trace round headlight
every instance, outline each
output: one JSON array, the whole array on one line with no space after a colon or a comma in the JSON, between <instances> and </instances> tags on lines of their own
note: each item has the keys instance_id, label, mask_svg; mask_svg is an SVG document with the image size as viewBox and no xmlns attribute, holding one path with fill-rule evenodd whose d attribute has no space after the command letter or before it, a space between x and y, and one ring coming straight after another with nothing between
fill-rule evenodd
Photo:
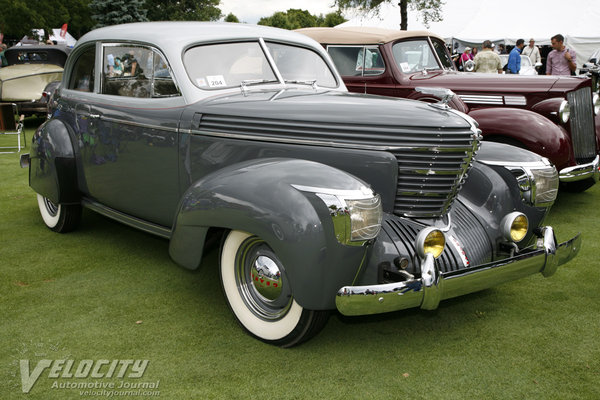
<instances>
[{"instance_id":1,"label":"round headlight","mask_svg":"<svg viewBox=\"0 0 600 400\"><path fill-rule=\"evenodd\" d=\"M600 111L600 96L597 94L599 93L593 93L593 102L594 112L596 116Z\"/></svg>"},{"instance_id":2,"label":"round headlight","mask_svg":"<svg viewBox=\"0 0 600 400\"><path fill-rule=\"evenodd\" d=\"M564 123L568 122L570 115L570 106L567 100L564 100L561 104L559 110L558 115L561 121Z\"/></svg>"},{"instance_id":3,"label":"round headlight","mask_svg":"<svg viewBox=\"0 0 600 400\"><path fill-rule=\"evenodd\" d=\"M519 242L524 239L528 231L528 218L523 213L517 212L513 212L504 217L503 221L501 222L502 230L503 235L506 240L513 242Z\"/></svg>"},{"instance_id":4,"label":"round headlight","mask_svg":"<svg viewBox=\"0 0 600 400\"><path fill-rule=\"evenodd\" d=\"M438 229L429 227L422 230L418 235L416 239L416 248L418 253L421 258L424 258L426 254L432 254L434 258L438 258L442 253L444 249L445 245L445 237L443 233Z\"/></svg>"}]
</instances>

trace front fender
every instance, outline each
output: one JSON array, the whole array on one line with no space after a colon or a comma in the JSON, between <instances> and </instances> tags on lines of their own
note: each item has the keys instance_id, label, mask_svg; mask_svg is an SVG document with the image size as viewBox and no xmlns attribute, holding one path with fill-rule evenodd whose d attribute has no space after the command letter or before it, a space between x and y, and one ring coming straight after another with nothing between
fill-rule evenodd
<instances>
[{"instance_id":1,"label":"front fender","mask_svg":"<svg viewBox=\"0 0 600 400\"><path fill-rule=\"evenodd\" d=\"M511 108L484 108L470 111L469 115L477 121L482 132L484 140L501 141L506 138L509 144L517 143L522 144L525 148L551 160L559 170L572 164L572 145L566 130L540 114L527 110Z\"/></svg>"},{"instance_id":2,"label":"front fender","mask_svg":"<svg viewBox=\"0 0 600 400\"><path fill-rule=\"evenodd\" d=\"M54 119L45 122L38 128L32 140L29 173L29 183L33 190L39 194L50 199L53 203L60 204L78 203L80 198L78 187L74 151L67 126L59 120Z\"/></svg>"},{"instance_id":3,"label":"front fender","mask_svg":"<svg viewBox=\"0 0 600 400\"><path fill-rule=\"evenodd\" d=\"M195 269L199 266L203 252L203 244L209 229L214 227L245 231L261 237L275 252L282 262L290 282L295 299L301 306L311 309L335 309L335 294L343 282L352 282L368 248L340 245L333 232L333 223L325 203L313 193L302 192L291 185L339 190L357 190L366 185L356 178L340 170L318 163L302 160L278 159L264 159L237 164L211 174L197 182L188 189L181 200L170 244L169 252L174 261L189 269Z\"/></svg>"}]
</instances>

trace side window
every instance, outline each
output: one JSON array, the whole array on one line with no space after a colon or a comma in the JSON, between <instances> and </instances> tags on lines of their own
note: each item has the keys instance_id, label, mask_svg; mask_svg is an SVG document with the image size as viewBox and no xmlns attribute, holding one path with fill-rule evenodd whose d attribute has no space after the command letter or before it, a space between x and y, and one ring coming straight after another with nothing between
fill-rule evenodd
<instances>
[{"instance_id":1,"label":"side window","mask_svg":"<svg viewBox=\"0 0 600 400\"><path fill-rule=\"evenodd\" d=\"M93 92L94 88L95 60L95 45L91 45L83 51L78 58L71 72L71 76L68 83L68 89L87 92Z\"/></svg>"},{"instance_id":2,"label":"side window","mask_svg":"<svg viewBox=\"0 0 600 400\"><path fill-rule=\"evenodd\" d=\"M338 70L342 76L372 76L382 74L385 70L385 66L382 55L377 47L366 46L328 46L327 50L335 64Z\"/></svg>"},{"instance_id":3,"label":"side window","mask_svg":"<svg viewBox=\"0 0 600 400\"><path fill-rule=\"evenodd\" d=\"M102 86L101 93L105 94L129 97L144 98L178 96L179 92L172 78L168 65L159 53L152 49L141 46L130 46L106 45L103 50Z\"/></svg>"}]
</instances>

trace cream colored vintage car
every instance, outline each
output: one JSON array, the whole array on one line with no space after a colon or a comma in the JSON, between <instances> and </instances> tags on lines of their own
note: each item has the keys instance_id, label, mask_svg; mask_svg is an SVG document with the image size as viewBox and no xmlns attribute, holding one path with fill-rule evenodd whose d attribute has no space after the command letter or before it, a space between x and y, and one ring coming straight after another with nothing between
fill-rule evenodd
<instances>
[{"instance_id":1,"label":"cream colored vintage car","mask_svg":"<svg viewBox=\"0 0 600 400\"><path fill-rule=\"evenodd\" d=\"M45 93L49 92L49 88L54 85L62 79L63 68L70 49L63 46L16 46L5 50L5 57L9 65L0 69L0 98L2 102L9 102L18 104L20 113L25 114L46 113L47 107L47 97Z\"/></svg>"}]
</instances>

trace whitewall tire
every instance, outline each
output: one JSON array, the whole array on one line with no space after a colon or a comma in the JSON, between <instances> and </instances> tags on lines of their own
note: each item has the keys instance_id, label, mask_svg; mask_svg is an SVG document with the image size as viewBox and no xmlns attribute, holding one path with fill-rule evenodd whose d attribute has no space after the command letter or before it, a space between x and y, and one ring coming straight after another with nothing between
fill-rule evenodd
<instances>
[{"instance_id":1,"label":"whitewall tire","mask_svg":"<svg viewBox=\"0 0 600 400\"><path fill-rule=\"evenodd\" d=\"M320 331L327 321L328 313L324 311L313 311L304 309L294 300L284 266L270 247L259 237L240 231L231 231L224 241L221 252L220 273L224 293L229 305L238 321L250 334L265 342L285 347L289 347L307 340Z\"/></svg>"}]
</instances>

